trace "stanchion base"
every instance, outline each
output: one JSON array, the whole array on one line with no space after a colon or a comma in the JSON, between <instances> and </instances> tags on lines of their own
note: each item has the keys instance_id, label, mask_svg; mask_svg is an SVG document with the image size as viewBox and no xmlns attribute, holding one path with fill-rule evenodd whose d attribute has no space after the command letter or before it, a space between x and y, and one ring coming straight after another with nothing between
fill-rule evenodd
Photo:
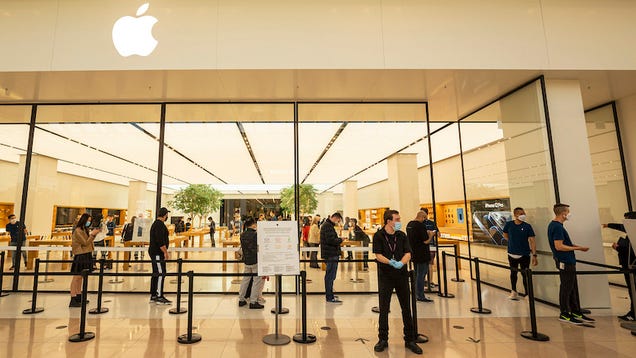
<instances>
[{"instance_id":1,"label":"stanchion base","mask_svg":"<svg viewBox=\"0 0 636 358\"><path fill-rule=\"evenodd\" d=\"M304 334L300 333L299 333L293 336L293 341L297 343L309 344L314 343L315 343L317 339L315 335L311 334L302 335Z\"/></svg>"},{"instance_id":2,"label":"stanchion base","mask_svg":"<svg viewBox=\"0 0 636 358\"><path fill-rule=\"evenodd\" d=\"M429 337L425 335L421 334L417 334L416 339L415 337L415 342L418 343L425 343L429 342Z\"/></svg>"},{"instance_id":3,"label":"stanchion base","mask_svg":"<svg viewBox=\"0 0 636 358\"><path fill-rule=\"evenodd\" d=\"M36 307L35 310L32 310L31 308L23 310L22 314L35 314L40 313L44 311L44 308L40 307Z\"/></svg>"},{"instance_id":4,"label":"stanchion base","mask_svg":"<svg viewBox=\"0 0 636 358\"><path fill-rule=\"evenodd\" d=\"M37 282L39 283L47 283L54 282L54 279L47 279L43 280Z\"/></svg>"},{"instance_id":5,"label":"stanchion base","mask_svg":"<svg viewBox=\"0 0 636 358\"><path fill-rule=\"evenodd\" d=\"M262 340L265 344L276 346L285 345L290 343L291 341L290 337L286 335L278 334L270 334L265 336L264 336Z\"/></svg>"},{"instance_id":6,"label":"stanchion base","mask_svg":"<svg viewBox=\"0 0 636 358\"><path fill-rule=\"evenodd\" d=\"M438 293L438 296L442 298L455 298L455 295L454 294L446 293L448 294Z\"/></svg>"},{"instance_id":7,"label":"stanchion base","mask_svg":"<svg viewBox=\"0 0 636 358\"><path fill-rule=\"evenodd\" d=\"M547 335L537 332L535 337L531 331L521 331L521 336L527 339L537 341L548 341L551 339Z\"/></svg>"},{"instance_id":8,"label":"stanchion base","mask_svg":"<svg viewBox=\"0 0 636 358\"><path fill-rule=\"evenodd\" d=\"M380 311L379 307L377 306L373 306L375 307L372 307L371 311L375 313L379 313Z\"/></svg>"},{"instance_id":9,"label":"stanchion base","mask_svg":"<svg viewBox=\"0 0 636 358\"><path fill-rule=\"evenodd\" d=\"M187 309L182 307L178 309L176 307L169 310L170 315L171 314L182 314L187 312Z\"/></svg>"},{"instance_id":10,"label":"stanchion base","mask_svg":"<svg viewBox=\"0 0 636 358\"><path fill-rule=\"evenodd\" d=\"M9 293L6 293L2 292L1 294L0 292L0 297L4 297L9 295Z\"/></svg>"},{"instance_id":11,"label":"stanchion base","mask_svg":"<svg viewBox=\"0 0 636 358\"><path fill-rule=\"evenodd\" d=\"M280 308L278 314L288 314L290 309L282 307L284 308ZM274 308L272 308L271 311L272 314L274 314L276 313L276 309Z\"/></svg>"},{"instance_id":12,"label":"stanchion base","mask_svg":"<svg viewBox=\"0 0 636 358\"><path fill-rule=\"evenodd\" d=\"M89 313L92 314L101 314L109 312L109 309L104 307L103 307L99 310L96 308L89 310Z\"/></svg>"},{"instance_id":13,"label":"stanchion base","mask_svg":"<svg viewBox=\"0 0 636 358\"><path fill-rule=\"evenodd\" d=\"M485 314L491 314L492 311L489 309L484 308L480 309L478 307L474 307L469 310L474 313Z\"/></svg>"},{"instance_id":14,"label":"stanchion base","mask_svg":"<svg viewBox=\"0 0 636 358\"><path fill-rule=\"evenodd\" d=\"M123 283L124 281L123 279L119 279L117 280L109 280L109 283L114 284Z\"/></svg>"},{"instance_id":15,"label":"stanchion base","mask_svg":"<svg viewBox=\"0 0 636 358\"><path fill-rule=\"evenodd\" d=\"M636 331L631 331L631 334L634 336L636 336Z\"/></svg>"},{"instance_id":16,"label":"stanchion base","mask_svg":"<svg viewBox=\"0 0 636 358\"><path fill-rule=\"evenodd\" d=\"M95 338L95 333L91 332L85 332L83 335L79 333L71 336L69 337L69 341L72 342L82 342L90 340L94 338Z\"/></svg>"},{"instance_id":17,"label":"stanchion base","mask_svg":"<svg viewBox=\"0 0 636 358\"><path fill-rule=\"evenodd\" d=\"M465 280L460 278L460 279L451 278L451 281L454 282L465 282Z\"/></svg>"},{"instance_id":18,"label":"stanchion base","mask_svg":"<svg viewBox=\"0 0 636 358\"><path fill-rule=\"evenodd\" d=\"M620 322L620 326L625 329L632 331L636 331L636 322L622 322L621 324Z\"/></svg>"},{"instance_id":19,"label":"stanchion base","mask_svg":"<svg viewBox=\"0 0 636 358\"><path fill-rule=\"evenodd\" d=\"M178 340L179 343L184 344L191 344L196 343L201 341L202 339L201 335L196 333L192 333L190 338L188 338L188 334L184 334L179 336L177 340Z\"/></svg>"}]
</instances>

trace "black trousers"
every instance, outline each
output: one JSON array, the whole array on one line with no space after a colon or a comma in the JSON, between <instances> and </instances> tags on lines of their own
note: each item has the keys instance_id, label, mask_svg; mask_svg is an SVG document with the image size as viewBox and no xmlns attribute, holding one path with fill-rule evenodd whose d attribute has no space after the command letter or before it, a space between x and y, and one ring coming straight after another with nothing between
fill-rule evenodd
<instances>
[{"instance_id":1,"label":"black trousers","mask_svg":"<svg viewBox=\"0 0 636 358\"><path fill-rule=\"evenodd\" d=\"M150 291L151 296L159 297L163 297L165 279L166 275L166 264L162 255L150 255L152 262L152 273Z\"/></svg>"},{"instance_id":2,"label":"black trousers","mask_svg":"<svg viewBox=\"0 0 636 358\"><path fill-rule=\"evenodd\" d=\"M378 274L379 300L379 332L378 337L382 340L388 340L388 315L390 307L391 297L394 289L395 289L400 305L402 312L404 341L409 342L414 341L415 337L415 333L413 323L410 304L410 295L409 278L405 275L400 275L396 270L396 274L389 274L379 271Z\"/></svg>"},{"instance_id":3,"label":"black trousers","mask_svg":"<svg viewBox=\"0 0 636 358\"><path fill-rule=\"evenodd\" d=\"M576 264L569 264L561 263L555 260L556 266L559 271L560 277L560 283L559 300L560 308L562 313L581 313L578 286L576 272Z\"/></svg>"},{"instance_id":4,"label":"black trousers","mask_svg":"<svg viewBox=\"0 0 636 358\"><path fill-rule=\"evenodd\" d=\"M630 304L629 311L633 316L634 312L633 310L634 304L634 298L632 294L631 283L631 281L628 273L625 273L624 275L630 299ZM627 269L627 267L622 267L625 269Z\"/></svg>"},{"instance_id":5,"label":"black trousers","mask_svg":"<svg viewBox=\"0 0 636 358\"><path fill-rule=\"evenodd\" d=\"M508 256L509 264L511 268L519 268L522 270L529 268L530 264L530 256L522 256L521 258L517 259ZM517 291L517 281L519 272L511 270L510 274L511 288L513 291ZM529 293L528 292L527 280L526 276L522 274L523 285L525 294Z\"/></svg>"}]
</instances>

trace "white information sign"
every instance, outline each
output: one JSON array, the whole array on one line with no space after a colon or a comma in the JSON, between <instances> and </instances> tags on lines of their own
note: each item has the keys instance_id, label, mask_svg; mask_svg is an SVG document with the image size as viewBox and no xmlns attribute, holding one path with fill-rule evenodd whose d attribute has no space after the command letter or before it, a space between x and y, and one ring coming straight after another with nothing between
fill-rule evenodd
<instances>
[{"instance_id":1,"label":"white information sign","mask_svg":"<svg viewBox=\"0 0 636 358\"><path fill-rule=\"evenodd\" d=\"M152 220L148 218L137 218L134 225L133 230L133 235L132 242L150 242L150 229L152 224Z\"/></svg>"},{"instance_id":2,"label":"white information sign","mask_svg":"<svg viewBox=\"0 0 636 358\"><path fill-rule=\"evenodd\" d=\"M297 221L259 221L257 225L258 263L257 269L259 276L282 275L298 275L300 271L298 247L299 240Z\"/></svg>"}]
</instances>

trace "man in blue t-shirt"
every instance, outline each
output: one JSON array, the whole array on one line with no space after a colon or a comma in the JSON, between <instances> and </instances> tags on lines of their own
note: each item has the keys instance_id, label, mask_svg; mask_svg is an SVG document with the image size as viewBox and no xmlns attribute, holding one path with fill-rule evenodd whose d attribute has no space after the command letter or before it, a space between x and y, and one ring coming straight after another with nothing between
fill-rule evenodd
<instances>
[{"instance_id":1,"label":"man in blue t-shirt","mask_svg":"<svg viewBox=\"0 0 636 358\"><path fill-rule=\"evenodd\" d=\"M553 208L555 217L548 226L548 234L549 244L552 251L556 266L559 271L560 280L559 301L561 311L559 320L563 322L580 325L586 322L594 322L595 320L586 316L581 312L576 271L576 260L574 251L578 250L586 252L590 249L588 247L578 246L573 244L566 229L564 227L563 223L571 218L569 205L557 203Z\"/></svg>"},{"instance_id":2,"label":"man in blue t-shirt","mask_svg":"<svg viewBox=\"0 0 636 358\"><path fill-rule=\"evenodd\" d=\"M24 246L27 232L26 228L23 228L23 235L20 235L20 229L22 226L21 222L19 222L14 214L8 216L9 222L6 226L6 230L10 235L10 246L18 246L18 242L20 241L22 246ZM12 253L12 265L9 270L13 270L18 264L18 259L17 250ZM21 250L21 253L25 267L27 266L27 256L26 251Z\"/></svg>"},{"instance_id":3,"label":"man in blue t-shirt","mask_svg":"<svg viewBox=\"0 0 636 358\"><path fill-rule=\"evenodd\" d=\"M525 222L526 218L525 209L518 207L513 210L514 220L506 222L503 231L504 238L508 240L508 260L511 268L520 268L522 270L528 269L531 261L530 255L532 254L532 265L537 266L537 260L535 234L531 225ZM516 287L518 276L518 272L512 269L510 273L511 291L509 298L513 300L518 300L518 295ZM523 284L526 295L528 291L526 275L522 275Z\"/></svg>"}]
</instances>

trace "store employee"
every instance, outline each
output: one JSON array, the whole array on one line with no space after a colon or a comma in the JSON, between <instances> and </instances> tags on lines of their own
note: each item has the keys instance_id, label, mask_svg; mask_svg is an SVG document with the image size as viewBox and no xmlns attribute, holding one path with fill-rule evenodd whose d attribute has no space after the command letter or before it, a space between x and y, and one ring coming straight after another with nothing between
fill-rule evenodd
<instances>
[{"instance_id":1,"label":"store employee","mask_svg":"<svg viewBox=\"0 0 636 358\"><path fill-rule=\"evenodd\" d=\"M377 352L383 352L388 346L388 315L392 293L395 288L402 311L404 339L406 347L416 354L422 354L422 350L414 341L416 335L414 329L410 306L410 300L409 279L407 265L411 258L411 249L406 234L401 230L400 214L395 210L387 210L384 214L384 226L373 235L373 248L378 266L379 312L379 340L373 349Z\"/></svg>"}]
</instances>

